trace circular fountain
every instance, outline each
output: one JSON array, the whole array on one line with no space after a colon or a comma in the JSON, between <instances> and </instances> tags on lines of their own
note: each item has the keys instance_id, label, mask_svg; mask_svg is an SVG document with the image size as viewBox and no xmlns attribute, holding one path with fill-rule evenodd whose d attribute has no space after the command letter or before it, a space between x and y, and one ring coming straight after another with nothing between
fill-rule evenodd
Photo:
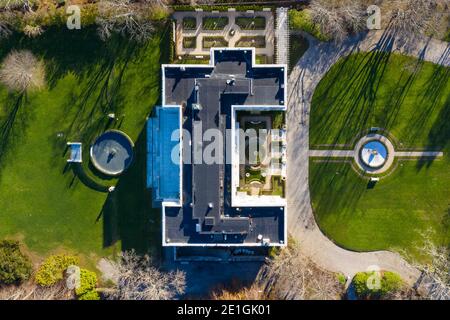
<instances>
[{"instance_id":1,"label":"circular fountain","mask_svg":"<svg viewBox=\"0 0 450 320\"><path fill-rule=\"evenodd\" d=\"M124 132L116 130L109 130L97 137L90 149L90 156L93 166L99 171L106 175L115 176L119 175L125 171L130 165L133 159L133 149L134 145L131 139Z\"/></svg>"}]
</instances>

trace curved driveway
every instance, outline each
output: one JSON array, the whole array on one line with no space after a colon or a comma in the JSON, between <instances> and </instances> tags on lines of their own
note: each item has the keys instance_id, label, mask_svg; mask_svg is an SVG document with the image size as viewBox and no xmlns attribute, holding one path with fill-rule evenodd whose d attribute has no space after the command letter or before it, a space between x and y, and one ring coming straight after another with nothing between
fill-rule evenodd
<instances>
[{"instance_id":1,"label":"curved driveway","mask_svg":"<svg viewBox=\"0 0 450 320\"><path fill-rule=\"evenodd\" d=\"M360 271L365 271L371 266L375 265L382 269L397 272L410 284L415 283L420 274L419 270L412 267L397 253L386 251L366 252L362 253L346 250L336 245L321 232L315 221L310 201L308 174L309 166L309 116L312 96L316 87L323 76L337 60L349 54L364 51L378 50L396 52L408 55L428 61L448 66L450 65L450 48L449 43L427 38L422 38L406 43L385 31L373 31L352 37L340 44L319 42L313 38L306 35L310 44L309 48L298 62L292 71L289 78L289 89L287 123L288 127L288 146L287 155L289 163L287 170L288 204L288 227L290 234L300 242L303 252L320 266L330 271L341 272L350 277Z\"/></svg>"}]
</instances>

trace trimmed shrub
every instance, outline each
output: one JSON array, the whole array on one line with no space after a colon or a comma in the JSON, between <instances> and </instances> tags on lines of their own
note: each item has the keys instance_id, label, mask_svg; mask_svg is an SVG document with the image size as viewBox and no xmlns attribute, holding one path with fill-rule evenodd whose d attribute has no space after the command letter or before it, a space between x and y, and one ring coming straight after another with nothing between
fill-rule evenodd
<instances>
[{"instance_id":1,"label":"trimmed shrub","mask_svg":"<svg viewBox=\"0 0 450 320\"><path fill-rule=\"evenodd\" d=\"M42 286L50 286L55 284L64 278L64 271L71 265L77 265L79 261L77 257L63 254L59 255L55 255L48 257L44 263L40 266L36 274L35 278L37 283Z\"/></svg>"},{"instance_id":2,"label":"trimmed shrub","mask_svg":"<svg viewBox=\"0 0 450 320\"><path fill-rule=\"evenodd\" d=\"M80 269L80 285L79 287L75 289L75 294L76 292L77 296L81 296L91 291L95 291L95 290L97 286L97 277L96 273L85 269Z\"/></svg>"},{"instance_id":3,"label":"trimmed shrub","mask_svg":"<svg viewBox=\"0 0 450 320\"><path fill-rule=\"evenodd\" d=\"M376 277L375 272L361 272L356 274L352 281L352 285L354 286L355 292L358 297L362 299L378 299L390 293L393 293L401 289L404 285L403 281L399 275L395 273L387 271L383 271L381 275L379 286L368 286L371 282L370 277Z\"/></svg>"},{"instance_id":4,"label":"trimmed shrub","mask_svg":"<svg viewBox=\"0 0 450 320\"><path fill-rule=\"evenodd\" d=\"M96 290L91 290L82 295L78 297L78 300L100 300L100 297Z\"/></svg>"},{"instance_id":5,"label":"trimmed shrub","mask_svg":"<svg viewBox=\"0 0 450 320\"><path fill-rule=\"evenodd\" d=\"M24 92L28 90L39 89L45 86L45 68L44 63L27 50L18 51L12 50L3 61L0 70L0 82L4 84L10 91Z\"/></svg>"},{"instance_id":6,"label":"trimmed shrub","mask_svg":"<svg viewBox=\"0 0 450 320\"><path fill-rule=\"evenodd\" d=\"M2 240L0 243L0 283L8 284L17 283L29 279L32 271L32 265L30 259L20 251L20 245L18 241Z\"/></svg>"}]
</instances>

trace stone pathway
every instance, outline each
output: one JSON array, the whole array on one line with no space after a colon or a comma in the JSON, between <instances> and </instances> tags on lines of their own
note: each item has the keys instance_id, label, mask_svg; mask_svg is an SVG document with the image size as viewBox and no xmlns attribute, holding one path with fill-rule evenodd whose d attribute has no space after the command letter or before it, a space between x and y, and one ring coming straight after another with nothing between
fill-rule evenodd
<instances>
[{"instance_id":1,"label":"stone pathway","mask_svg":"<svg viewBox=\"0 0 450 320\"><path fill-rule=\"evenodd\" d=\"M366 252L362 253L346 250L336 245L322 233L315 221L310 200L308 173L309 173L309 118L311 102L314 91L319 82L326 73L340 58L353 53L364 51L379 50L397 52L446 66L450 66L450 45L445 42L427 38L422 38L407 42L383 31L374 31L349 38L341 44L329 43L321 43L308 35L304 35L310 43L309 48L298 62L290 74L287 122L288 128L288 147L287 151L288 163L287 193L288 205L288 226L290 234L300 242L304 253L320 266L330 271L341 272L352 278L356 272L365 271L370 267L375 265L382 269L389 270L399 273L408 283L412 284L418 279L420 272L408 264L399 254L387 251Z\"/></svg>"},{"instance_id":2,"label":"stone pathway","mask_svg":"<svg viewBox=\"0 0 450 320\"><path fill-rule=\"evenodd\" d=\"M288 9L280 7L276 9L277 20L276 27L276 33L275 31L277 42L276 59L276 63L289 65L289 28L288 13Z\"/></svg>"},{"instance_id":3,"label":"stone pathway","mask_svg":"<svg viewBox=\"0 0 450 320\"><path fill-rule=\"evenodd\" d=\"M172 15L176 20L176 51L177 55L207 56L211 53L209 48L203 48L203 37L223 37L228 43L228 47L235 47L237 43L242 36L264 36L266 43L265 48L256 48L256 54L266 55L273 60L275 43L274 18L272 11L242 12L237 11L219 12L186 12L176 12ZM258 15L266 18L266 26L264 30L244 30L235 24L236 17L257 17ZM203 30L202 25L203 17L228 17L228 25L222 30ZM183 17L195 17L197 22L197 30L183 30ZM183 48L183 37L196 37L196 48ZM235 30L235 35L230 35L230 29Z\"/></svg>"},{"instance_id":4,"label":"stone pathway","mask_svg":"<svg viewBox=\"0 0 450 320\"><path fill-rule=\"evenodd\" d=\"M309 157L343 158L353 158L360 169L368 173L375 174L380 174L386 172L392 165L396 157L401 158L437 158L443 156L443 152L433 151L396 151L392 143L385 136L377 134L368 134L359 140L353 150L309 150ZM360 150L367 142L375 140L383 143L387 150L387 159L381 167L375 168L368 167L360 158Z\"/></svg>"}]
</instances>

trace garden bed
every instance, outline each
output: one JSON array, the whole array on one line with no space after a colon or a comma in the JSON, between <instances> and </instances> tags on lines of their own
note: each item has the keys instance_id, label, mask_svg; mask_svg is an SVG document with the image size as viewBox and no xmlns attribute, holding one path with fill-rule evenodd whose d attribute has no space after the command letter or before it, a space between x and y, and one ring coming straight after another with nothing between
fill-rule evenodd
<instances>
[{"instance_id":1,"label":"garden bed","mask_svg":"<svg viewBox=\"0 0 450 320\"><path fill-rule=\"evenodd\" d=\"M261 48L265 48L266 45L265 36L242 36L236 43L236 47L250 47Z\"/></svg>"},{"instance_id":2,"label":"garden bed","mask_svg":"<svg viewBox=\"0 0 450 320\"><path fill-rule=\"evenodd\" d=\"M197 21L195 17L184 17L183 20L183 29L186 30L195 30L197 27Z\"/></svg>"},{"instance_id":3,"label":"garden bed","mask_svg":"<svg viewBox=\"0 0 450 320\"><path fill-rule=\"evenodd\" d=\"M204 17L202 22L202 26L204 30L222 30L227 26L229 22L229 18L227 17Z\"/></svg>"},{"instance_id":4,"label":"garden bed","mask_svg":"<svg viewBox=\"0 0 450 320\"><path fill-rule=\"evenodd\" d=\"M237 17L235 21L236 25L238 25L241 29L246 30L264 30L266 27L266 18L262 16L257 16L255 17Z\"/></svg>"},{"instance_id":5,"label":"garden bed","mask_svg":"<svg viewBox=\"0 0 450 320\"><path fill-rule=\"evenodd\" d=\"M183 48L188 49L195 49L196 47L196 37L183 37Z\"/></svg>"},{"instance_id":6,"label":"garden bed","mask_svg":"<svg viewBox=\"0 0 450 320\"><path fill-rule=\"evenodd\" d=\"M215 47L228 47L228 43L223 37L217 36L219 37L204 37L202 43L202 47L206 49L208 48Z\"/></svg>"}]
</instances>

